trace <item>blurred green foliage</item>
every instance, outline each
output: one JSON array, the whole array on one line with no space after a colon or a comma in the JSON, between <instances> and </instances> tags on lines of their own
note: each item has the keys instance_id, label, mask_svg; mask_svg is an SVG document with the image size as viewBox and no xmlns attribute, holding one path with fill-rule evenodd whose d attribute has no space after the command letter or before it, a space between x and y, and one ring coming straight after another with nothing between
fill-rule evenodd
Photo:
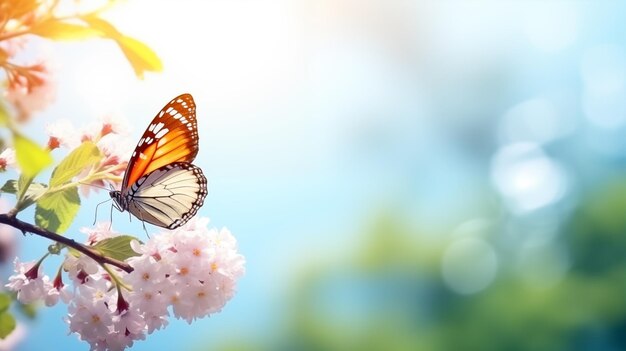
<instances>
[{"instance_id":1,"label":"blurred green foliage","mask_svg":"<svg viewBox=\"0 0 626 351\"><path fill-rule=\"evenodd\" d=\"M3 339L7 336L14 330L16 326L16 322L14 317L8 310L11 303L11 298L8 294L4 293L0 293L0 339Z\"/></svg>"},{"instance_id":2,"label":"blurred green foliage","mask_svg":"<svg viewBox=\"0 0 626 351\"><path fill-rule=\"evenodd\" d=\"M449 289L441 275L441 260L449 237L421 232L401 219L389 214L380 216L363 235L367 238L363 246L354 248L354 252L338 253L334 260L330 258L307 266L294 282L283 320L284 327L260 340L239 335L237 341L224 342L218 349L228 351L275 350L399 350L624 350L626 344L626 181L618 179L581 195L580 206L560 218L559 233L551 244L565 251L569 263L563 275L550 284L538 285L524 278L526 273L541 273L544 261L531 262L524 268L535 272L521 272L515 269L517 256L509 253L497 244L504 231L506 219L499 218L498 230L481 235L497 247L499 260L498 275L487 288L475 294L461 295Z\"/></svg>"}]
</instances>

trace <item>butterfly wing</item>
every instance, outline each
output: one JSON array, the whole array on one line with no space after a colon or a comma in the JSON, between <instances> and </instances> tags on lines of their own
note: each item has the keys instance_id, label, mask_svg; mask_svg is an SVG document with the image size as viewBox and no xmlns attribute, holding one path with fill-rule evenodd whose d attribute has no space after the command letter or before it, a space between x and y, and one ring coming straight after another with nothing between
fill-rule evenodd
<instances>
[{"instance_id":1,"label":"butterfly wing","mask_svg":"<svg viewBox=\"0 0 626 351\"><path fill-rule=\"evenodd\" d=\"M123 179L121 191L124 196L128 193L131 185L136 183L139 179L162 167L175 162L192 162L198 152L198 137L196 115L196 106L191 94L182 94L172 100L160 110L146 129L134 151L129 162Z\"/></svg>"},{"instance_id":2,"label":"butterfly wing","mask_svg":"<svg viewBox=\"0 0 626 351\"><path fill-rule=\"evenodd\" d=\"M128 190L128 211L141 220L164 228L173 229L182 225L195 215L198 210L202 205L207 194L207 181L200 168L186 162L176 162L161 167L139 178Z\"/></svg>"}]
</instances>

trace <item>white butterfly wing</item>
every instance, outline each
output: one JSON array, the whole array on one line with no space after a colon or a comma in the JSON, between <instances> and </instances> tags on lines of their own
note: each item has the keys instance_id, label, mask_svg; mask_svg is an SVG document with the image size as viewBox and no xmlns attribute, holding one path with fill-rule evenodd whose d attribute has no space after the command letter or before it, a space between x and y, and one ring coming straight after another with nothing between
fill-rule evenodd
<instances>
[{"instance_id":1,"label":"white butterfly wing","mask_svg":"<svg viewBox=\"0 0 626 351\"><path fill-rule=\"evenodd\" d=\"M181 226L194 216L203 203L207 193L207 182L200 168L186 162L176 162L161 167L138 179L128 190L128 210L136 217L143 221L159 226L171 229Z\"/></svg>"}]
</instances>

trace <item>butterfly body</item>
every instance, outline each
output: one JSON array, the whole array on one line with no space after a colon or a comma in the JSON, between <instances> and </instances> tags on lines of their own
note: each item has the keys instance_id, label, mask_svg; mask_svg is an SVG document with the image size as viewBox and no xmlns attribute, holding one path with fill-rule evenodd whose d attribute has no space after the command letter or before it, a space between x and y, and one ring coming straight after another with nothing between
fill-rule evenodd
<instances>
[{"instance_id":1,"label":"butterfly body","mask_svg":"<svg viewBox=\"0 0 626 351\"><path fill-rule=\"evenodd\" d=\"M121 211L128 211L141 220L164 228L173 229L182 225L195 215L202 205L207 194L207 182L200 168L191 163L198 152L198 141L197 124L195 116L195 104L190 94L184 94L175 98L156 115L142 136L129 161L121 189L109 192L116 208Z\"/></svg>"}]
</instances>

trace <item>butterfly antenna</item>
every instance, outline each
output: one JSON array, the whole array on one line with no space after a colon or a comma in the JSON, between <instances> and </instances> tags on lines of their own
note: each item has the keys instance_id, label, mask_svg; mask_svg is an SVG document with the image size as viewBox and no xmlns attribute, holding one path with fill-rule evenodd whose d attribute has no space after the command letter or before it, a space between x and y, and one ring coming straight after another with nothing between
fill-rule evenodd
<instances>
[{"instance_id":1,"label":"butterfly antenna","mask_svg":"<svg viewBox=\"0 0 626 351\"><path fill-rule=\"evenodd\" d=\"M95 212L93 225L95 225L95 224L97 220L98 207L102 204L107 202L111 200L112 199L108 199L108 200L103 201L97 204L96 207Z\"/></svg>"}]
</instances>

